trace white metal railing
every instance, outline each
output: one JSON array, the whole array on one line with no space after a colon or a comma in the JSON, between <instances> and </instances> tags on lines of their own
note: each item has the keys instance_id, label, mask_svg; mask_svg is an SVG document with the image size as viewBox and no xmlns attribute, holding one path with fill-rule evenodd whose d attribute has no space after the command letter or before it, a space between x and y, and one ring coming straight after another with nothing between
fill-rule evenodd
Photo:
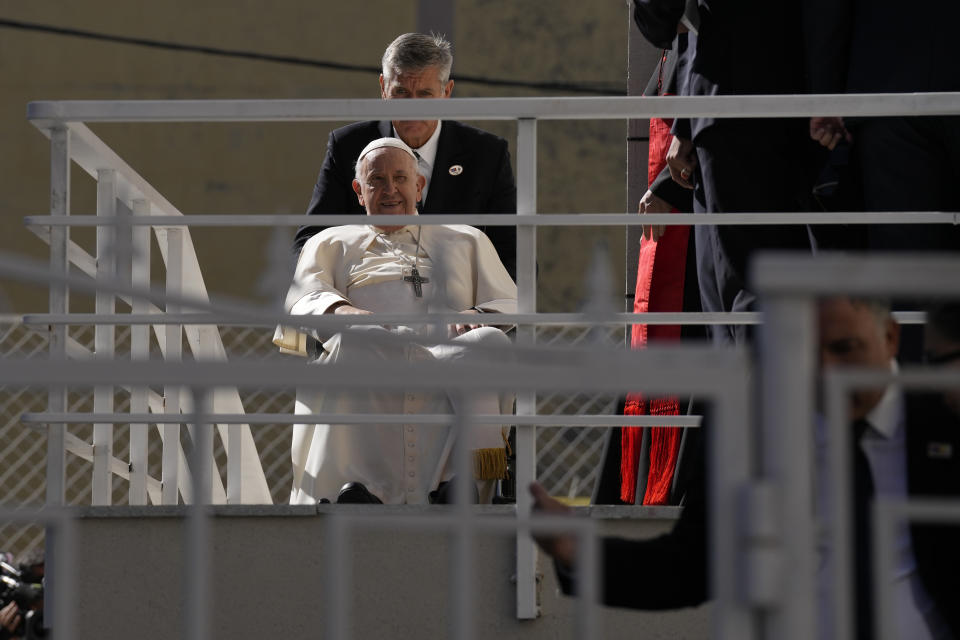
<instances>
[{"instance_id":1,"label":"white metal railing","mask_svg":"<svg viewBox=\"0 0 960 640\"><path fill-rule=\"evenodd\" d=\"M52 138L51 215L69 217L69 165L72 160L97 180L97 219L115 221L117 225L97 227L97 256L91 256L70 240L66 228L50 226L51 272L66 274L71 263L99 282L126 281L130 293L150 282L150 244L140 227L122 224L131 215L142 216L157 213L182 217L178 211L85 126L77 123L44 131ZM219 426L229 456L227 491L216 477L214 488L217 502L270 503L270 496L250 432L243 424ZM167 272L167 291L175 298L185 294L204 301L207 294L197 258L187 230L179 227L158 227L154 229ZM215 327L170 324L155 327L155 337L165 357L179 359L183 333L196 358L225 358L224 348ZM179 473L184 455L179 444L179 425L170 423L163 430L163 439L172 445L164 448L162 503L175 505L181 493L190 497L189 476ZM112 435L111 425L102 422L95 426L93 504L110 504L109 464ZM131 430L131 464L141 463L132 470L130 504L146 504L146 425L134 423ZM54 439L48 471L48 503L62 504L64 490L63 471L64 457L59 443L64 429L61 423L50 428ZM180 391L170 387L161 398L142 389L130 390L137 410L144 413L148 405L154 413L180 414ZM51 312L69 317L69 288L67 281L51 286ZM243 409L236 391L217 390L214 402L219 410L241 414ZM65 325L56 325L51 336L51 356L64 359L68 352ZM105 357L112 348L112 328L100 324L94 357ZM146 357L150 336L140 329L132 338L133 358ZM121 297L138 313L163 313L159 308L129 294ZM115 290L97 294L97 313L112 312ZM113 389L103 388L96 391L95 407L101 409L112 403ZM63 408L66 389L51 390L50 409ZM121 277L115 266L117 259L126 269ZM175 303L165 311L177 312Z\"/></svg>"},{"instance_id":2,"label":"white metal railing","mask_svg":"<svg viewBox=\"0 0 960 640\"><path fill-rule=\"evenodd\" d=\"M960 113L960 93L852 96L727 96L644 99L632 98L552 98L419 101L342 100L324 101L183 101L30 103L27 117L52 140L51 217L32 217L31 222L48 226L51 249L51 356L63 361L67 352L63 321L68 315L68 263L89 268L99 263L69 241L69 224L95 224L77 216L69 217L69 161L74 160L96 177L113 171L115 199L140 212L132 220L105 207L97 226L108 222L119 232L141 225L139 215L150 215L168 266L168 309L172 319L189 321L177 301L186 292L197 294L191 304L205 297L187 229L192 224L101 142L82 122L196 122L389 119L419 118L508 119L517 120L518 216L457 216L456 223L517 224L519 320L534 323L551 320L535 313L535 227L548 224L743 224L755 213L698 218L674 214L637 217L620 214L563 216L536 215L536 122L545 119L618 119L657 116L801 117L815 115L880 116L901 114L936 115ZM956 293L959 279L930 278L931 263L903 263L921 265L923 278L914 269L891 273L889 264L870 263L863 271L832 272L820 282L807 268L822 261L770 262L756 274L756 287L766 297L763 426L778 436L765 438L764 468L750 468L751 419L745 393L746 365L713 352L685 359L683 348L634 354L638 369L610 367L611 354L589 371L606 390L623 387L623 380L607 376L613 369L632 380L637 374L650 373L649 393L699 391L720 403L723 415L716 428L727 436L712 446L713 591L718 599L714 628L719 637L756 638L755 614L772 596L778 604L771 619L781 637L794 637L807 627L815 612L809 575L813 536L810 525L793 521L811 501L803 482L789 482L810 473L810 458L799 454L811 414L812 375L810 307L814 294L828 291L920 294L919 281L933 294ZM750 552L727 515L736 511L739 492L761 477L776 484L783 505L781 575L789 575L797 588L789 600L766 593L738 592L743 569L737 566L738 553L746 554L747 572L766 570L750 565ZM535 383L564 387L564 379L535 367L538 380L497 375L497 384L519 388L517 407L518 527L529 527L530 497L521 489L533 478L535 433ZM161 380L201 388L212 378L239 384L255 379L302 384L303 378L288 377L295 367L251 371L209 362L148 368L132 363L126 370L129 385ZM42 372L51 387L49 413L67 420L64 386L82 375L106 385L121 383L93 362ZM889 222L958 223L957 213L834 214L790 214L791 223ZM535 618L535 553L529 538L518 535L518 617ZM55 505L62 494L64 421L49 425L48 502ZM719 359L729 366L711 381L692 373ZM520 324L518 344L533 345L532 327ZM231 469L236 469L240 439L231 431ZM172 321L160 335L175 343L180 324ZM337 385L361 382L337 367ZM463 379L426 377L429 384L458 385ZM440 215L417 220L424 225L451 222ZM329 216L327 223L358 223L356 218ZM624 322L622 317L582 318L590 322ZM788 221L782 214L762 219L765 224ZM281 216L270 216L271 224L288 224ZM172 457L166 467L171 475L178 473ZM199 328L194 324L194 341L199 352ZM220 221L197 218L197 223L230 224ZM674 324L690 318L656 318ZM196 524L197 540L204 540L202 525ZM169 360L176 360L176 347L167 350ZM956 269L956 262L943 262L937 266ZM199 291L187 291L193 282L201 282ZM209 415L223 408L214 400ZM136 418L147 417L141 402ZM183 250L183 262L169 259ZM113 414L103 411L97 416L107 421ZM15 270L14 265L0 263L0 269ZM171 404L181 399L170 389ZM228 481L228 492L240 484ZM630 314L630 322L646 320ZM249 222L266 224L253 216ZM882 275L880 286L871 281Z\"/></svg>"}]
</instances>

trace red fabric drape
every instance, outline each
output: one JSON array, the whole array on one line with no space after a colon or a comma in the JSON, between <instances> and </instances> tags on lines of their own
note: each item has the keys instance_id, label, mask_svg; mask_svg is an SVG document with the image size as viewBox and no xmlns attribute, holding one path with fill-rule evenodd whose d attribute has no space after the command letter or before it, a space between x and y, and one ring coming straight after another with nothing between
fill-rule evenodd
<instances>
[{"instance_id":1,"label":"red fabric drape","mask_svg":"<svg viewBox=\"0 0 960 640\"><path fill-rule=\"evenodd\" d=\"M641 241L634 306L634 312L669 312L682 310L683 292L689 227L670 226L658 241ZM679 448L681 431L674 428L652 428L651 433L650 463L642 505L667 504ZM636 503L636 490L640 448L643 429L638 427L624 427L621 431L621 500L631 504ZM653 182L666 164L665 156L672 138L670 131L672 121L654 118L650 122L648 173L648 184ZM630 393L626 399L625 415L679 415L679 404L676 398L653 398L648 400L640 393ZM636 349L643 348L649 340L680 340L680 325L638 325L632 326L631 346Z\"/></svg>"}]
</instances>

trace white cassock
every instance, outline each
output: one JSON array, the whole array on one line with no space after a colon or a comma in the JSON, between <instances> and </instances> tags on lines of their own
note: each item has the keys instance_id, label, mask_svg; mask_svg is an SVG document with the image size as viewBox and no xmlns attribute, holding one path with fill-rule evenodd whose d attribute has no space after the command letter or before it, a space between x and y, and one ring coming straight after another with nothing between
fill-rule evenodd
<instances>
[{"instance_id":1,"label":"white cassock","mask_svg":"<svg viewBox=\"0 0 960 640\"><path fill-rule=\"evenodd\" d=\"M368 225L329 228L313 236L303 247L285 307L293 315L319 315L340 301L374 312L419 314L477 309L484 312L514 313L516 309L516 287L487 237L476 228L460 225L410 225L389 234ZM396 423L375 425L294 424L292 445L293 481L290 503L313 504L323 497L335 501L341 486L349 481L361 482L386 504L423 504L438 482L449 479L454 473L448 426ZM506 345L510 343L500 330L484 326L454 339L463 345L423 345L404 340L384 340L388 333L411 335L426 333L422 325L407 327L357 327L350 332L328 336L312 331L313 337L323 344L317 365L342 360L375 364L384 359L401 359L407 362L471 357L470 344ZM384 413L407 414L450 413L467 407L453 407L445 392L356 390L330 391L303 388L297 391L296 413ZM496 451L502 456L504 442L500 424L470 427L467 445L474 453ZM482 414L511 413L513 394L470 393L470 411ZM281 350L306 355L306 335L291 328L280 327L274 340ZM422 278L422 296L415 295L413 283L402 279L411 275L414 265ZM483 482L480 501L488 501L493 482Z\"/></svg>"}]
</instances>

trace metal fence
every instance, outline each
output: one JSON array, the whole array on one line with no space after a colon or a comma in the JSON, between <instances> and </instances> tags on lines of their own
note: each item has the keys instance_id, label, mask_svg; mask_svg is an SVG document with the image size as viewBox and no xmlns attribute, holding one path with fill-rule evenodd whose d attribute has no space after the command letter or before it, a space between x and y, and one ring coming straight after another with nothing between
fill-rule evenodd
<instances>
[{"instance_id":1,"label":"metal fence","mask_svg":"<svg viewBox=\"0 0 960 640\"><path fill-rule=\"evenodd\" d=\"M19 418L24 414L46 411L47 389L0 386L0 492L7 507L41 506L45 499L46 430L38 425L24 425ZM604 430L567 426L541 427L537 450L537 477L551 493L581 499L591 494L597 477L604 437ZM288 501L292 477L289 425L268 424L253 426L253 435L274 504ZM66 504L91 504L92 458L82 455L92 438L93 424L69 426L71 451L66 472ZM0 326L0 358L46 358L49 351L48 328L10 320ZM222 327L220 331L229 360L272 360L283 357L271 342L271 331L254 328ZM538 396L538 415L613 414L617 403L616 395L583 393L562 395L553 393ZM266 389L243 389L240 395L246 413L293 413L295 392ZM28 524L2 523L0 527L0 550L20 555L43 547L43 527ZM596 341L598 334L581 327L545 328L538 333L539 344L577 345L589 336ZM160 478L162 442L156 430L148 440L149 477ZM129 425L118 425L113 436L113 456L119 460L129 460ZM95 398L92 391L71 392L69 412L92 413ZM92 351L94 346L94 326L78 326L70 328L70 340ZM112 505L128 505L129 485L121 476L113 475ZM117 328L115 356L129 359L130 327ZM623 328L603 328L598 338L613 349L624 344ZM221 440L215 437L215 456L222 483L226 481L226 453ZM123 412L130 410L130 394L120 389L113 398L116 411Z\"/></svg>"},{"instance_id":2,"label":"metal fence","mask_svg":"<svg viewBox=\"0 0 960 640\"><path fill-rule=\"evenodd\" d=\"M813 421L814 371L813 299L820 294L881 294L958 295L957 260L879 257L857 261L819 258L767 260L757 267L753 282L765 303L765 328L758 374L761 390L757 417L751 407L748 383L753 369L743 351L654 347L635 354L600 354L585 348L563 361L533 349L522 352L533 358L505 371L463 366L455 375L425 366L415 384L463 390L480 379L517 392L518 474L521 485L535 476L538 393L552 388L573 397L585 389L626 392L633 380L643 379L648 393L697 392L714 404L711 428L725 437L712 439L709 447L712 591L715 595L713 633L722 638L809 637L816 614L812 568L816 533L811 517L809 428ZM583 322L584 317L562 320L535 312L535 226L639 224L621 214L536 216L536 144L538 119L623 118L665 114L680 116L795 117L822 114L877 116L905 113L920 115L957 113L959 95L935 96L755 96L636 99L496 99L384 105L378 101L329 102L330 112L320 117L313 102L48 103L31 105L31 119L52 138L52 216L35 218L29 223L51 227L51 324L51 357L69 352L65 322L81 322L76 314L68 318L66 267L72 250L66 226L153 227L168 252L181 252L167 266L167 326L192 321L183 317L184 246L169 237L191 225L292 224L281 215L213 221L201 216L184 217L90 134L78 121L138 121L339 119L338 112L361 118L445 117L518 120L518 216L490 216L485 223L517 225L520 313L502 319L519 325L518 342L525 349L536 342L535 324ZM51 423L48 461L63 461L63 418L75 398L55 387L82 381L93 385L152 384L178 385L193 390L195 409L165 408L177 419L203 426L195 473L206 485L221 478L203 473L213 440L207 387L213 379L242 388L262 383L272 389L295 385L307 377L305 368L285 363L239 366L210 361L181 362L178 340L168 340L165 363L126 363L120 368L103 363L22 364L22 372L0 367L8 383L21 378L52 386L47 421ZM517 618L535 618L535 555L531 540L530 497L519 493L515 522L484 520L463 505L449 516L420 515L410 525L458 532L455 615L461 630L470 629L470 566L467 541L475 527L498 527L517 534ZM186 592L188 637L205 638L208 566L195 562L211 538L203 503L216 487L202 486L187 523L190 539L186 561L194 577ZM853 214L845 216L734 214L722 216L652 215L643 221L652 224L700 224L906 222L907 214ZM377 371L337 364L303 384L344 388L369 384L391 389L409 383L396 368ZM69 216L69 165L71 157L98 178L98 217ZM584 554L581 637L591 637L595 591L595 553ZM59 464L48 464L48 507L63 500L60 484L70 471ZM112 304L100 306L96 322L144 326L143 310L117 320ZM330 519L335 541L356 523L349 515ZM958 215L933 212L922 221L955 224ZM99 288L110 293L111 274L94 265ZM384 515L368 520L386 528L408 520ZM916 386L936 379L900 374L896 380ZM598 326L628 322L625 316L592 318ZM118 223L120 194L134 215ZM163 476L176 478L176 464L168 476L166 461L176 447L164 447ZM156 334L182 339L179 326ZM108 332L97 327L95 339L99 348ZM112 404L98 414L115 421ZM844 549L838 546L838 566L846 566ZM940 384L957 384L957 375L940 378ZM15 274L19 267L8 260L2 267ZM581 424L606 425L598 416ZM457 457L466 476L467 457ZM100 453L101 475L108 465ZM457 416L460 428L471 418ZM753 455L759 442L765 455ZM370 321L387 322L385 314Z\"/></svg>"}]
</instances>

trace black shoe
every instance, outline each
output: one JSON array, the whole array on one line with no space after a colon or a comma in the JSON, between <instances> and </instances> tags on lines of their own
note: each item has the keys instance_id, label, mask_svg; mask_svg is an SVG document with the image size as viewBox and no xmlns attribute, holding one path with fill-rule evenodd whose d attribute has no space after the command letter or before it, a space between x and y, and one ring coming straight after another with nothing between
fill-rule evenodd
<instances>
[{"instance_id":1,"label":"black shoe","mask_svg":"<svg viewBox=\"0 0 960 640\"><path fill-rule=\"evenodd\" d=\"M436 490L429 493L428 498L431 504L454 504L456 501L457 485L458 479L454 476L448 481L441 482ZM475 504L479 503L479 494L475 483L471 482L468 491L471 504Z\"/></svg>"},{"instance_id":2,"label":"black shoe","mask_svg":"<svg viewBox=\"0 0 960 640\"><path fill-rule=\"evenodd\" d=\"M342 487L338 495L336 502L339 504L382 504L382 501L376 496L368 491L366 487L360 482L349 482Z\"/></svg>"}]
</instances>

